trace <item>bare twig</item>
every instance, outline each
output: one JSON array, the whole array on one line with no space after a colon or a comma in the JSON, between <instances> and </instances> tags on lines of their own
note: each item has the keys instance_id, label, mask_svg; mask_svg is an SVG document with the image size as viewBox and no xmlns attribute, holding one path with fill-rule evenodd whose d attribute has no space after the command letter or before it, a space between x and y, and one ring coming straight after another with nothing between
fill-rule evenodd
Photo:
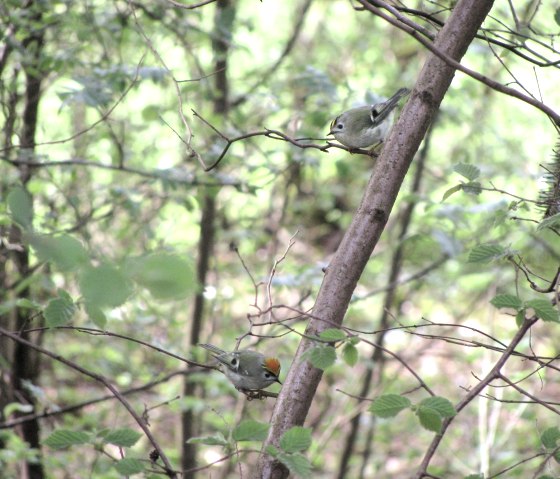
<instances>
[{"instance_id":1,"label":"bare twig","mask_svg":"<svg viewBox=\"0 0 560 479\"><path fill-rule=\"evenodd\" d=\"M560 115L547 105L512 88L505 86L500 83L485 76L463 65L435 47L433 43L424 37L424 29L410 20L393 7L380 0L357 0L363 7L363 8L379 16L394 26L402 30L410 35L429 50L435 55L444 61L450 66L462 72L493 89L500 92L516 98L531 105L545 113L555 125L558 130L560 127ZM380 9L387 9L393 16L392 18Z\"/></svg>"},{"instance_id":2,"label":"bare twig","mask_svg":"<svg viewBox=\"0 0 560 479\"><path fill-rule=\"evenodd\" d=\"M176 478L177 474L171 465L164 451L159 444L150 430L144 419L136 412L132 406L113 384L110 383L108 379L81 366L76 363L50 351L38 345L24 339L17 334L12 333L4 328L0 327L0 336L4 336L14 341L32 349L57 361L104 385L117 399L125 408L134 419L138 425L142 430L158 454L165 466L165 474L171 478Z\"/></svg>"}]
</instances>

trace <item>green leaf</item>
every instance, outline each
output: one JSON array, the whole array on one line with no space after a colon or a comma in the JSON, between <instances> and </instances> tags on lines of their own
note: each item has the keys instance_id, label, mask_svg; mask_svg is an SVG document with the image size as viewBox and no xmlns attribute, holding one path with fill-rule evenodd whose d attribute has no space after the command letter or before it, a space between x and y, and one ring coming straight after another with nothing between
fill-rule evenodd
<instances>
[{"instance_id":1,"label":"green leaf","mask_svg":"<svg viewBox=\"0 0 560 479\"><path fill-rule=\"evenodd\" d=\"M462 185L460 184L449 189L444 193L441 201L443 202L452 195L459 191L461 191L462 187Z\"/></svg>"},{"instance_id":2,"label":"green leaf","mask_svg":"<svg viewBox=\"0 0 560 479\"><path fill-rule=\"evenodd\" d=\"M307 351L304 355L303 358L308 360L313 366L319 369L325 369L332 365L336 360L336 353L335 348L331 346L319 345L321 346L316 346Z\"/></svg>"},{"instance_id":3,"label":"green leaf","mask_svg":"<svg viewBox=\"0 0 560 479\"><path fill-rule=\"evenodd\" d=\"M557 479L556 477L546 474L544 475L542 475L537 478L538 479Z\"/></svg>"},{"instance_id":4,"label":"green leaf","mask_svg":"<svg viewBox=\"0 0 560 479\"><path fill-rule=\"evenodd\" d=\"M560 7L558 8L557 8L554 15L554 19L558 26L559 25L560 27Z\"/></svg>"},{"instance_id":5,"label":"green leaf","mask_svg":"<svg viewBox=\"0 0 560 479\"><path fill-rule=\"evenodd\" d=\"M442 421L442 416L438 412L438 411L428 407L419 406L416 411L416 413L420 421L420 424L426 429L438 433L441 431Z\"/></svg>"},{"instance_id":6,"label":"green leaf","mask_svg":"<svg viewBox=\"0 0 560 479\"><path fill-rule=\"evenodd\" d=\"M288 454L280 452L277 457L290 471L294 475L305 478L310 477L312 468L311 464L308 459L304 456L298 453L292 454Z\"/></svg>"},{"instance_id":7,"label":"green leaf","mask_svg":"<svg viewBox=\"0 0 560 479\"><path fill-rule=\"evenodd\" d=\"M45 235L31 235L29 241L41 261L50 262L54 263L60 271L72 271L88 263L89 259L86 251L83 247L80 241L68 235L51 236Z\"/></svg>"},{"instance_id":8,"label":"green leaf","mask_svg":"<svg viewBox=\"0 0 560 479\"><path fill-rule=\"evenodd\" d=\"M216 445L223 446L227 446L229 443L222 434L218 433L218 434L211 436L207 436L193 437L188 439L186 443L193 444Z\"/></svg>"},{"instance_id":9,"label":"green leaf","mask_svg":"<svg viewBox=\"0 0 560 479\"><path fill-rule=\"evenodd\" d=\"M348 343L344 345L342 353L343 357L343 359L347 365L351 366L352 367L357 363L358 359L358 352L357 348L353 345Z\"/></svg>"},{"instance_id":10,"label":"green leaf","mask_svg":"<svg viewBox=\"0 0 560 479\"><path fill-rule=\"evenodd\" d=\"M275 458L279 455L281 451L273 445L267 445L265 449L265 452Z\"/></svg>"},{"instance_id":11,"label":"green leaf","mask_svg":"<svg viewBox=\"0 0 560 479\"><path fill-rule=\"evenodd\" d=\"M519 297L515 295L507 294L499 294L494 297L490 302L494 307L499 308L510 308L514 309L518 311L523 308L523 303Z\"/></svg>"},{"instance_id":12,"label":"green leaf","mask_svg":"<svg viewBox=\"0 0 560 479\"><path fill-rule=\"evenodd\" d=\"M344 340L347 336L345 332L339 329L335 328L330 328L323 331L319 334L319 337L323 340L331 342L339 341Z\"/></svg>"},{"instance_id":13,"label":"green leaf","mask_svg":"<svg viewBox=\"0 0 560 479\"><path fill-rule=\"evenodd\" d=\"M471 474L467 476L466 475L464 479L484 479L484 474Z\"/></svg>"},{"instance_id":14,"label":"green leaf","mask_svg":"<svg viewBox=\"0 0 560 479\"><path fill-rule=\"evenodd\" d=\"M154 298L162 300L184 298L192 294L197 288L197 283L194 270L190 261L176 254L164 253L156 253L143 257L131 259L127 263L126 270L132 279L142 286L148 289Z\"/></svg>"},{"instance_id":15,"label":"green leaf","mask_svg":"<svg viewBox=\"0 0 560 479\"><path fill-rule=\"evenodd\" d=\"M311 429L300 426L294 426L285 432L280 439L280 446L282 450L288 453L299 452L308 449L311 444Z\"/></svg>"},{"instance_id":16,"label":"green leaf","mask_svg":"<svg viewBox=\"0 0 560 479\"><path fill-rule=\"evenodd\" d=\"M515 318L517 327L521 327L522 326L525 320L525 309L522 309L517 313Z\"/></svg>"},{"instance_id":17,"label":"green leaf","mask_svg":"<svg viewBox=\"0 0 560 479\"><path fill-rule=\"evenodd\" d=\"M257 421L251 420L245 420L240 423L233 431L232 437L236 441L263 441L267 436L270 424L266 423L262 423Z\"/></svg>"},{"instance_id":18,"label":"green leaf","mask_svg":"<svg viewBox=\"0 0 560 479\"><path fill-rule=\"evenodd\" d=\"M144 470L144 464L141 460L133 458L123 458L114 465L115 469L122 475L127 476L142 473Z\"/></svg>"},{"instance_id":19,"label":"green leaf","mask_svg":"<svg viewBox=\"0 0 560 479\"><path fill-rule=\"evenodd\" d=\"M478 195L482 192L481 185L479 182L473 181L472 182L466 183L462 185L461 186L463 191L468 194L473 195Z\"/></svg>"},{"instance_id":20,"label":"green leaf","mask_svg":"<svg viewBox=\"0 0 560 479\"><path fill-rule=\"evenodd\" d=\"M472 164L462 163L454 165L453 170L470 181L474 181L476 179L480 176L480 169Z\"/></svg>"},{"instance_id":21,"label":"green leaf","mask_svg":"<svg viewBox=\"0 0 560 479\"><path fill-rule=\"evenodd\" d=\"M537 227L537 231L540 231L547 228L555 228L559 226L560 226L560 213L556 214L548 217L542 220Z\"/></svg>"},{"instance_id":22,"label":"green leaf","mask_svg":"<svg viewBox=\"0 0 560 479\"><path fill-rule=\"evenodd\" d=\"M470 263L474 263L478 262L483 263L487 263L494 259L496 259L504 256L507 252L502 246L496 245L486 244L482 244L475 247L469 252L469 256L467 261Z\"/></svg>"},{"instance_id":23,"label":"green leaf","mask_svg":"<svg viewBox=\"0 0 560 479\"><path fill-rule=\"evenodd\" d=\"M410 407L411 403L408 398L395 394L385 394L375 399L369 408L369 411L377 417L386 418L393 417L403 410Z\"/></svg>"},{"instance_id":24,"label":"green leaf","mask_svg":"<svg viewBox=\"0 0 560 479\"><path fill-rule=\"evenodd\" d=\"M536 316L540 318L544 321L559 322L559 313L557 309L547 300L543 299L536 299L532 300L526 301L525 306L534 310Z\"/></svg>"},{"instance_id":25,"label":"green leaf","mask_svg":"<svg viewBox=\"0 0 560 479\"><path fill-rule=\"evenodd\" d=\"M130 447L134 445L139 439L143 435L133 430L128 428L122 428L111 431L103 437L103 441L117 446L126 447Z\"/></svg>"},{"instance_id":26,"label":"green leaf","mask_svg":"<svg viewBox=\"0 0 560 479\"><path fill-rule=\"evenodd\" d=\"M47 438L42 443L55 450L67 448L74 445L86 444L90 442L90 436L88 433L81 431L73 431L61 429L55 431Z\"/></svg>"},{"instance_id":27,"label":"green leaf","mask_svg":"<svg viewBox=\"0 0 560 479\"><path fill-rule=\"evenodd\" d=\"M546 429L541 435L540 439L544 447L548 449L553 449L557 447L557 443L560 438L560 429L555 426Z\"/></svg>"},{"instance_id":28,"label":"green leaf","mask_svg":"<svg viewBox=\"0 0 560 479\"><path fill-rule=\"evenodd\" d=\"M445 417L452 417L457 414L455 409L451 402L447 398L436 396L432 396L434 397L429 397L421 401L419 405L421 407L427 407L437 411L440 416Z\"/></svg>"},{"instance_id":29,"label":"green leaf","mask_svg":"<svg viewBox=\"0 0 560 479\"><path fill-rule=\"evenodd\" d=\"M94 305L87 302L85 304L85 309L86 313L91 321L97 326L101 329L105 328L107 321L106 315L101 309Z\"/></svg>"},{"instance_id":30,"label":"green leaf","mask_svg":"<svg viewBox=\"0 0 560 479\"><path fill-rule=\"evenodd\" d=\"M7 196L7 204L13 221L25 229L29 229L32 227L33 213L33 205L32 198L28 192L23 188L18 186L12 189Z\"/></svg>"},{"instance_id":31,"label":"green leaf","mask_svg":"<svg viewBox=\"0 0 560 479\"><path fill-rule=\"evenodd\" d=\"M130 282L122 272L110 265L105 264L95 267L89 267L84 269L80 278L80 289L86 301L92 305L99 308L106 307L116 307L122 305L132 293L132 286Z\"/></svg>"},{"instance_id":32,"label":"green leaf","mask_svg":"<svg viewBox=\"0 0 560 479\"><path fill-rule=\"evenodd\" d=\"M38 303L27 298L18 298L15 303L17 307L27 309L40 310L42 307L42 305Z\"/></svg>"},{"instance_id":33,"label":"green leaf","mask_svg":"<svg viewBox=\"0 0 560 479\"><path fill-rule=\"evenodd\" d=\"M46 323L48 327L57 327L68 323L72 318L76 309L75 303L59 297L51 300L49 302L43 313Z\"/></svg>"}]
</instances>

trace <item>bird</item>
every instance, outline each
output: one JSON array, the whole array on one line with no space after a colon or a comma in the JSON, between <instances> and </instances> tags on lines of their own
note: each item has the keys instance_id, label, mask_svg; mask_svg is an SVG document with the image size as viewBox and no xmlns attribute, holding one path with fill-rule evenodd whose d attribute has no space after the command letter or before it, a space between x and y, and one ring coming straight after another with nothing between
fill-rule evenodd
<instances>
[{"instance_id":1,"label":"bird","mask_svg":"<svg viewBox=\"0 0 560 479\"><path fill-rule=\"evenodd\" d=\"M335 118L330 125L329 135L333 135L337 141L351 149L355 149L370 148L383 141L387 136L392 125L393 111L397 105L401 98L409 94L410 90L406 88L400 88L392 97L385 101L371 105L367 105L351 109L344 112Z\"/></svg>"},{"instance_id":2,"label":"bird","mask_svg":"<svg viewBox=\"0 0 560 479\"><path fill-rule=\"evenodd\" d=\"M199 344L199 346L209 351L212 355L220 364L221 370L235 387L237 389L242 392L251 391L258 391L266 388L276 382L282 384L279 379L281 365L279 359L272 357L267 357L261 353L253 350L242 350L230 352L225 351L211 344Z\"/></svg>"}]
</instances>

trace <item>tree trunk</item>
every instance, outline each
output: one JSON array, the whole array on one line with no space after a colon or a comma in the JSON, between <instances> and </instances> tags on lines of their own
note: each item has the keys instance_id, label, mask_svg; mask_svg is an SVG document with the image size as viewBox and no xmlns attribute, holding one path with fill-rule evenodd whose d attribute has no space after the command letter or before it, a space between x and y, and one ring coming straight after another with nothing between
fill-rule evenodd
<instances>
[{"instance_id":1,"label":"tree trunk","mask_svg":"<svg viewBox=\"0 0 560 479\"><path fill-rule=\"evenodd\" d=\"M383 230L409 166L453 78L455 70L434 54L430 54L420 74L410 98L376 162L362 201L344 238L327 270L313 311L314 319L310 320L305 336L315 335L342 322L355 287ZM323 372L301 358L302 354L315 344L305 337L301 342L275 407L268 436L263 447L273 444L278 448L281 435L294 426L303 424ZM448 20L436 38L435 47L455 60L462 58L482 22L490 10L493 2L488 0L459 0ZM285 478L288 474L287 468L270 455L261 454L255 478Z\"/></svg>"}]
</instances>

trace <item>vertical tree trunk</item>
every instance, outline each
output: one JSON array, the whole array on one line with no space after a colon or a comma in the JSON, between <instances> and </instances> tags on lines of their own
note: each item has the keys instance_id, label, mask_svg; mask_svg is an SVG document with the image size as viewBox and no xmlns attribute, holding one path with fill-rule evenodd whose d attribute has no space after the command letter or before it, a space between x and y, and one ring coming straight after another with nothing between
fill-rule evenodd
<instances>
[{"instance_id":1,"label":"vertical tree trunk","mask_svg":"<svg viewBox=\"0 0 560 479\"><path fill-rule=\"evenodd\" d=\"M413 199L403 209L400 221L400 230L398 236L398 245L392 256L390 271L387 281L389 285L394 284L399 278L402 270L403 250L402 240L407 236L416 203ZM355 451L355 447L361 420L362 413L358 412L350 422L350 430L346 438L337 475L338 479L344 479L347 475L348 464ZM369 394L373 377L381 379L385 356L381 348L375 348L372 353L371 359L375 369L367 372L363 379L362 387L358 396L366 398ZM377 339L377 344L383 348L386 332L389 327L389 312L394 306L396 294L398 287L389 288L385 296L378 328L381 332ZM427 134L421 153L417 156L416 169L411 190L412 194L419 194L427 153L429 148L428 141L431 133ZM364 457L364 462L367 462L371 441L366 441Z\"/></svg>"},{"instance_id":2,"label":"vertical tree trunk","mask_svg":"<svg viewBox=\"0 0 560 479\"><path fill-rule=\"evenodd\" d=\"M301 342L275 406L270 429L264 447L271 444L278 446L281 435L291 427L303 424L323 372L315 368L300 356L314 344L307 337L315 335L335 324L342 324L352 293L384 228L407 170L453 78L455 70L438 57L430 53L409 100L375 164L371 177L361 203L345 236L326 272L313 312L314 317L306 328L306 337ZM436 38L435 45L440 51L457 60L462 58L482 22L490 10L493 2L488 0L459 0L445 25ZM288 474L286 467L269 455L261 454L255 478L285 478Z\"/></svg>"},{"instance_id":3,"label":"vertical tree trunk","mask_svg":"<svg viewBox=\"0 0 560 479\"><path fill-rule=\"evenodd\" d=\"M20 155L26 159L34 155L39 103L41 95L42 74L40 64L44 42L44 31L41 25L42 15L41 5L30 0L25 6L30 16L30 34L22 43L27 54L28 65L25 69L25 82L24 105L20 138ZM26 384L37 384L40 374L40 362L38 354L33 350L16 342L11 359L10 386L10 396L14 401L34 405L35 399ZM29 266L29 253L22 240L22 233L19 227L13 224L9 232L10 243L22 246L21 250L11 251L10 258L18 273L20 281L24 281L30 275ZM19 432L30 448L40 449L40 428L37 419L23 423L19 428ZM13 328L17 331L21 331L21 337L27 340L39 342L40 336L30 334L24 331L28 324L28 311L17 307L13 313ZM44 475L43 464L39 461L35 463L29 462L22 464L21 479L42 479ZM21 183L25 186L30 180L32 173L31 168L22 164L19 169ZM28 286L17 292L18 299L29 298L31 293Z\"/></svg>"},{"instance_id":4,"label":"vertical tree trunk","mask_svg":"<svg viewBox=\"0 0 560 479\"><path fill-rule=\"evenodd\" d=\"M225 118L229 110L229 85L227 75L227 68L230 39L235 13L235 9L230 0L217 0L215 14L213 47L214 53L215 89L213 111ZM204 311L204 298L202 289L206 282L210 259L213 253L213 246L215 234L215 222L216 208L215 191L205 191L203 199L200 234L198 253L197 277L201 290L196 294L191 327L190 346L193 347L200 342L200 333ZM188 471L196 467L196 445L187 443L188 439L197 434L198 422L191 409L182 414L182 466L184 479L193 479L197 473ZM185 396L193 396L198 394L196 385L187 378L183 390Z\"/></svg>"}]
</instances>

